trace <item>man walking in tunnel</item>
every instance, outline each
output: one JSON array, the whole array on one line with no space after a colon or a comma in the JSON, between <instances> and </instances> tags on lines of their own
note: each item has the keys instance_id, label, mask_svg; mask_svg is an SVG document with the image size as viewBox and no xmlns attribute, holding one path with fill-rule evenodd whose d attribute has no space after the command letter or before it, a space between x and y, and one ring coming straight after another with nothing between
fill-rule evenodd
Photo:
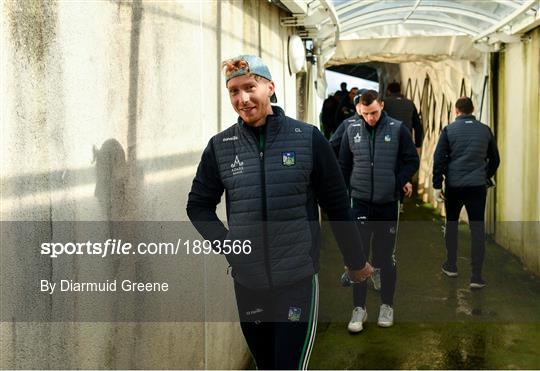
<instances>
[{"instance_id":1,"label":"man walking in tunnel","mask_svg":"<svg viewBox=\"0 0 540 371\"><path fill-rule=\"evenodd\" d=\"M457 239L459 215L464 205L467 212L471 234L471 273L470 287L474 289L480 289L486 286L486 282L482 279L482 269L485 251L485 226L484 221L487 187L491 185L491 179L495 174L500 162L496 141L489 127L477 120L473 114L474 108L471 98L463 97L457 100L455 106L456 120L444 128L439 138L434 155L433 176L433 186L436 198L444 201L446 213L445 241L447 253L447 260L442 266L442 271L449 277L458 277L457 260L457 253L458 243ZM443 180L445 187L443 191Z\"/></svg>"},{"instance_id":2,"label":"man walking in tunnel","mask_svg":"<svg viewBox=\"0 0 540 371\"><path fill-rule=\"evenodd\" d=\"M361 96L363 92L367 91L367 89L359 89L354 97L353 102L355 109L355 114L352 116L342 121L337 127L337 128L330 138L329 141L335 153L337 158L339 159L339 153L343 136L348 127L353 123L360 120L360 115L357 108Z\"/></svg>"},{"instance_id":3,"label":"man walking in tunnel","mask_svg":"<svg viewBox=\"0 0 540 371\"><path fill-rule=\"evenodd\" d=\"M382 304L379 311L378 326L389 327L393 325L393 303L396 281L396 267L395 252L398 226L399 204L399 191L403 190L408 197L412 194L412 186L409 180L419 167L419 159L408 129L400 122L388 116L383 110L384 105L376 91L368 90L361 95L359 105L361 120L349 126L342 139L340 153L340 162L345 182L350 187L351 201L354 216L362 236L366 256L368 256L370 247L373 251L374 265L380 269L381 287L380 295ZM353 301L354 307L348 327L350 332L360 332L367 317L365 305L367 292L366 282L353 285Z\"/></svg>"},{"instance_id":4,"label":"man walking in tunnel","mask_svg":"<svg viewBox=\"0 0 540 371\"><path fill-rule=\"evenodd\" d=\"M388 85L387 92L387 96L384 100L384 109L389 116L401 121L407 128L413 136L414 141L418 155L420 156L424 135L421 121L417 110L413 101L406 98L401 92L401 86L399 82L393 82ZM401 191L400 202L400 212L403 212L403 207L404 193Z\"/></svg>"},{"instance_id":5,"label":"man walking in tunnel","mask_svg":"<svg viewBox=\"0 0 540 371\"><path fill-rule=\"evenodd\" d=\"M342 98L343 94L341 90L335 92L335 94L331 95L324 101L320 116L321 128L326 138L329 138L336 129L339 123L336 123L336 113Z\"/></svg>"},{"instance_id":6,"label":"man walking in tunnel","mask_svg":"<svg viewBox=\"0 0 540 371\"><path fill-rule=\"evenodd\" d=\"M338 125L344 120L349 117L353 116L355 114L354 99L357 93L358 89L357 87L353 87L348 93L343 95L342 99L336 111L335 124ZM333 128L332 133L337 129Z\"/></svg>"},{"instance_id":7,"label":"man walking in tunnel","mask_svg":"<svg viewBox=\"0 0 540 371\"><path fill-rule=\"evenodd\" d=\"M405 125L413 137L416 148L419 155L422 147L424 133L420 118L414 102L406 98L401 92L401 86L399 82L393 82L388 85L386 98L384 100L384 110L389 116L401 121L403 125Z\"/></svg>"},{"instance_id":8,"label":"man walking in tunnel","mask_svg":"<svg viewBox=\"0 0 540 371\"><path fill-rule=\"evenodd\" d=\"M354 224L348 202L347 191L331 147L316 127L287 117L280 107L271 105L271 101L275 102L274 85L269 69L260 58L248 54L223 62L226 84L232 106L239 116L237 123L212 138L203 153L189 196L187 208L188 216L202 236L213 243L214 250L239 240L242 244L249 242L252 251L241 254L229 254L222 249L231 267L241 327L258 369L303 369L307 367L315 336L318 303L319 237L320 233L318 203L327 214L351 278L356 282L364 281L373 271L363 253L360 235ZM216 215L216 208L225 191L228 231Z\"/></svg>"}]
</instances>

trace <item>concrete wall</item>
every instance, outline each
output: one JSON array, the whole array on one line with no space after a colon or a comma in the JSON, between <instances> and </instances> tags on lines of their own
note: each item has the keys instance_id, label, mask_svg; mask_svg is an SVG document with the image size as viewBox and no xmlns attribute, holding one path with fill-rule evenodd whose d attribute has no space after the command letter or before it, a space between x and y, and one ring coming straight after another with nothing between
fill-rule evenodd
<instances>
[{"instance_id":1,"label":"concrete wall","mask_svg":"<svg viewBox=\"0 0 540 371\"><path fill-rule=\"evenodd\" d=\"M501 157L501 166L497 174L496 203L496 221L495 240L520 257L525 267L532 272L540 275L540 186L540 173L539 169L540 157L540 92L539 88L540 76L540 27L528 33L526 42L508 44L498 55L497 93L494 106L497 118L496 125L497 138Z\"/></svg>"},{"instance_id":2,"label":"concrete wall","mask_svg":"<svg viewBox=\"0 0 540 371\"><path fill-rule=\"evenodd\" d=\"M106 239L111 233L111 220L156 222L174 221L187 228L185 208L188 193L202 150L212 135L234 123L236 116L229 103L219 66L221 60L243 53L260 54L270 66L277 88L278 102L291 117L296 115L295 77L290 75L286 64L287 31L278 24L284 12L264 1L156 2L63 2L23 0L2 2L1 111L2 118L1 171L2 198L1 209L2 221L44 221L43 228L27 230L22 224L13 224L9 234L3 230L1 267L2 293L11 299L2 315L0 349L2 368L218 368L223 369L244 367L249 357L237 322L203 320L237 318L231 278L227 276L225 259L216 256L168 259L168 269L154 261L104 262L90 268L75 259L66 264L37 257L39 242L57 235L56 221L100 221L96 238ZM201 312L202 320L167 322L61 322L68 309L64 300L52 296L44 301L37 290L17 291L22 287L31 287L44 276L107 277L125 272L171 279L187 296L178 298L180 307L163 307L158 310ZM112 310L148 308L152 303L124 302L117 298L105 302ZM160 239L152 224L145 224L137 235ZM78 316L85 316L82 303L69 303ZM26 323L23 319L39 315L43 322ZM81 224L75 224L71 234L83 233ZM195 236L193 229L183 232Z\"/></svg>"}]
</instances>

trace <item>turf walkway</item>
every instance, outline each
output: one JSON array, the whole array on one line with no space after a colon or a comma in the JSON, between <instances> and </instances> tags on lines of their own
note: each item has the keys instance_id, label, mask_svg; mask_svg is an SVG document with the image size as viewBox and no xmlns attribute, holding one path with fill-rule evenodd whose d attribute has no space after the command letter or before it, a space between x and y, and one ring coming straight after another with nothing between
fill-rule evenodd
<instances>
[{"instance_id":1,"label":"turf walkway","mask_svg":"<svg viewBox=\"0 0 540 371\"><path fill-rule=\"evenodd\" d=\"M440 266L445 256L442 229L444 222L428 205L413 200L407 202L401 218L397 251L398 277L395 301L395 325L390 328L379 328L376 323L380 303L378 293L370 288L368 292L368 321L363 332L355 335L349 334L346 327L352 310L352 289L340 287L338 280L343 266L340 255L328 226L324 224L323 243L321 255L319 324L315 347L311 357L310 369L540 369L540 279L524 271L519 259L491 241L487 243L483 277L489 285L484 289L471 291L468 285L470 276L469 257L469 233L467 224L460 225L458 268L459 278L448 278L441 273Z\"/></svg>"}]
</instances>

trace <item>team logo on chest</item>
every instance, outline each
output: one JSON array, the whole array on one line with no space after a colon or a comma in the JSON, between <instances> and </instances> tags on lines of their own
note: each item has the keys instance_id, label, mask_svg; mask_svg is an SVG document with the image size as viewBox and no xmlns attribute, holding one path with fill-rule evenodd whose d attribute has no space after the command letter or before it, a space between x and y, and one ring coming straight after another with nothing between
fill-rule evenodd
<instances>
[{"instance_id":1,"label":"team logo on chest","mask_svg":"<svg viewBox=\"0 0 540 371\"><path fill-rule=\"evenodd\" d=\"M288 320L293 322L297 322L300 321L301 317L301 308L295 307L290 307L289 309L288 316Z\"/></svg>"},{"instance_id":2,"label":"team logo on chest","mask_svg":"<svg viewBox=\"0 0 540 371\"><path fill-rule=\"evenodd\" d=\"M354 143L360 143L361 139L361 137L360 133L358 133L354 136L353 141L354 139Z\"/></svg>"},{"instance_id":3,"label":"team logo on chest","mask_svg":"<svg viewBox=\"0 0 540 371\"><path fill-rule=\"evenodd\" d=\"M231 165L232 173L233 175L237 175L243 173L243 166L244 162L239 160L238 154L237 156L236 154L234 162Z\"/></svg>"},{"instance_id":4,"label":"team logo on chest","mask_svg":"<svg viewBox=\"0 0 540 371\"><path fill-rule=\"evenodd\" d=\"M389 142L391 141L391 137L388 133L387 135L385 135L384 140L385 142Z\"/></svg>"},{"instance_id":5,"label":"team logo on chest","mask_svg":"<svg viewBox=\"0 0 540 371\"><path fill-rule=\"evenodd\" d=\"M282 164L285 166L291 166L295 165L296 161L295 156L295 152L282 152Z\"/></svg>"}]
</instances>

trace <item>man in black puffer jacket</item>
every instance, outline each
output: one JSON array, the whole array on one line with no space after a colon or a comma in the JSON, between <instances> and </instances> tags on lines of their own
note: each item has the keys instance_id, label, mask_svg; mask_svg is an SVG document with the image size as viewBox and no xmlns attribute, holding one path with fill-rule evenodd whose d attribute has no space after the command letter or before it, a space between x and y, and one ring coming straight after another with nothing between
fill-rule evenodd
<instances>
[{"instance_id":1,"label":"man in black puffer jacket","mask_svg":"<svg viewBox=\"0 0 540 371\"><path fill-rule=\"evenodd\" d=\"M470 98L462 97L457 100L455 105L456 113L456 120L444 128L441 134L434 154L433 177L433 187L436 191L435 197L445 201L446 218L445 239L447 254L447 260L442 266L442 270L448 277L457 277L457 233L460 211L465 206L469 220L469 225L471 233L471 263L472 273L469 287L476 289L483 288L486 284L482 277L482 268L485 250L485 231L484 218L486 199L486 189L491 183L491 179L495 174L500 162L496 141L489 127L475 119L473 113L474 107ZM444 178L445 192L441 192Z\"/></svg>"},{"instance_id":2,"label":"man in black puffer jacket","mask_svg":"<svg viewBox=\"0 0 540 371\"><path fill-rule=\"evenodd\" d=\"M361 245L361 239L354 225L348 205L347 192L331 147L317 128L286 116L281 108L269 104L275 100L274 85L269 70L262 60L256 56L244 55L224 62L226 83L232 106L239 115L238 122L212 138L204 151L189 196L187 208L188 216L204 238L213 242L214 247L224 253L232 268L241 327L258 369L303 369L307 367L315 335L318 302L319 238L320 233L318 203L324 209L328 216L352 281L363 281L374 271L366 261ZM228 230L218 218L215 209L225 191ZM227 247L236 243L251 248L239 254L231 253Z\"/></svg>"},{"instance_id":3,"label":"man in black puffer jacket","mask_svg":"<svg viewBox=\"0 0 540 371\"><path fill-rule=\"evenodd\" d=\"M335 153L337 158L339 159L339 153L343 136L345 132L349 126L357 121L361 118L357 111L354 115L342 121L339 125L336 130L331 136L329 140L331 146ZM356 94L353 100L354 106L356 110L361 96L363 92L367 91L367 89L359 89Z\"/></svg>"},{"instance_id":4,"label":"man in black puffer jacket","mask_svg":"<svg viewBox=\"0 0 540 371\"><path fill-rule=\"evenodd\" d=\"M408 179L418 170L419 160L409 131L402 123L388 116L383 110L384 104L375 90L368 90L361 95L357 110L362 118L348 127L342 140L339 154L341 166L346 185L350 185L351 203L363 240L363 245L367 256L372 245L374 264L380 271L381 290L380 295L382 304L379 311L378 326L389 327L393 325L393 303L396 281L396 266L395 251L397 238L400 190L410 197L412 193L412 186ZM349 332L359 332L363 330L363 324L367 318L366 299L367 284L363 282L353 286L353 301L354 307L348 327Z\"/></svg>"}]
</instances>

